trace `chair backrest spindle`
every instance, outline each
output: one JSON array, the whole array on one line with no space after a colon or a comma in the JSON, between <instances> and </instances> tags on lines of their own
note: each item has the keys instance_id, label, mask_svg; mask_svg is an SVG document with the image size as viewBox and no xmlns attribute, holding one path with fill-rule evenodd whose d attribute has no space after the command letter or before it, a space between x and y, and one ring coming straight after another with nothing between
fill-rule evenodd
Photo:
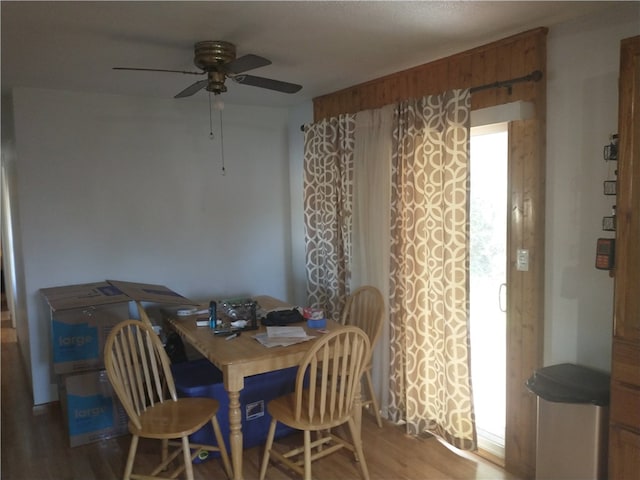
<instances>
[{"instance_id":1,"label":"chair backrest spindle","mask_svg":"<svg viewBox=\"0 0 640 480\"><path fill-rule=\"evenodd\" d=\"M105 344L105 366L111 383L130 419L140 429L139 415L151 406L169 399L176 400L175 386L170 369L170 361L160 341L151 326L137 320L127 320L117 325L110 333Z\"/></svg>"},{"instance_id":2,"label":"chair backrest spindle","mask_svg":"<svg viewBox=\"0 0 640 480\"><path fill-rule=\"evenodd\" d=\"M347 327L328 333L314 344L300 363L296 381L296 392L295 419L300 420L305 414L308 421L323 423L328 422L343 423L352 413L357 392L359 393L360 381L370 350L369 339L363 330L354 326Z\"/></svg>"},{"instance_id":3,"label":"chair backrest spindle","mask_svg":"<svg viewBox=\"0 0 640 480\"><path fill-rule=\"evenodd\" d=\"M353 325L363 329L369 338L372 352L381 334L384 320L385 310L385 303L381 292L375 287L369 285L359 287L350 294L347 300L341 316L341 323L345 325ZM368 365L371 359L367 359Z\"/></svg>"}]
</instances>

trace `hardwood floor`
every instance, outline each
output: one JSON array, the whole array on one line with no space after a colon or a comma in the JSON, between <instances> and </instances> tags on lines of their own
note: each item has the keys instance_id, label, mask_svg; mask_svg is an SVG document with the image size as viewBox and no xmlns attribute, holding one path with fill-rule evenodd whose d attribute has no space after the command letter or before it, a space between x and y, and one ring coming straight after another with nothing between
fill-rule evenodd
<instances>
[{"instance_id":1,"label":"hardwood floor","mask_svg":"<svg viewBox=\"0 0 640 480\"><path fill-rule=\"evenodd\" d=\"M42 406L33 407L15 337L15 331L10 326L10 321L3 319L1 331L1 464L0 477L4 480L30 480L51 479L104 480L121 478L129 445L128 435L74 448L69 448L59 404L56 402ZM402 428L385 422L383 429L378 428L372 415L364 414L363 425L364 449L371 480L483 479L490 480L518 480L493 464L469 454L458 455L434 438L413 438L404 434ZM346 452L338 452L313 464L314 479L343 480L360 478L357 467L353 462L353 457ZM195 479L226 479L224 471L218 460L214 459L194 466ZM244 475L247 480L258 478L261 447L255 447L244 452ZM136 467L152 464L159 452L156 443L141 441ZM267 478L273 480L297 479L295 474L272 464L267 472ZM291 442L297 440L294 435L285 440Z\"/></svg>"}]
</instances>

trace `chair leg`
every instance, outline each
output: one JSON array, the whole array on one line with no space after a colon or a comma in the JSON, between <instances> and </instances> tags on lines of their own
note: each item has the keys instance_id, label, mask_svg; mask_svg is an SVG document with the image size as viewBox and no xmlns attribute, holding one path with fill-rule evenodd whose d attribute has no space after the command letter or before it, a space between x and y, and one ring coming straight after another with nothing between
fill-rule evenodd
<instances>
[{"instance_id":1,"label":"chair leg","mask_svg":"<svg viewBox=\"0 0 640 480\"><path fill-rule=\"evenodd\" d=\"M185 472L187 480L193 480L193 466L192 464L190 448L188 436L182 436L182 441L183 453L185 465Z\"/></svg>"},{"instance_id":2,"label":"chair leg","mask_svg":"<svg viewBox=\"0 0 640 480\"><path fill-rule=\"evenodd\" d=\"M137 449L139 438L137 435L133 435L131 440L129 452L127 459L125 470L123 477L124 480L130 480L134 461Z\"/></svg>"},{"instance_id":3,"label":"chair leg","mask_svg":"<svg viewBox=\"0 0 640 480\"><path fill-rule=\"evenodd\" d=\"M271 422L268 433L260 472L260 480L265 480L266 472L268 465L270 457L270 453L273 443L277 421L278 420L272 419Z\"/></svg>"},{"instance_id":4,"label":"chair leg","mask_svg":"<svg viewBox=\"0 0 640 480\"><path fill-rule=\"evenodd\" d=\"M379 428L382 428L382 423L379 411L377 400L375 394L370 369L365 372L365 380L367 387L368 392L371 399L372 405L371 405L375 415L377 423Z\"/></svg>"},{"instance_id":5,"label":"chair leg","mask_svg":"<svg viewBox=\"0 0 640 480\"><path fill-rule=\"evenodd\" d=\"M233 474L226 447L220 428L219 423L216 416L211 419L216 441L218 446L225 470L229 479L233 479Z\"/></svg>"},{"instance_id":6,"label":"chair leg","mask_svg":"<svg viewBox=\"0 0 640 480\"><path fill-rule=\"evenodd\" d=\"M304 430L304 480L312 480L311 471L311 432L308 430Z\"/></svg>"},{"instance_id":7,"label":"chair leg","mask_svg":"<svg viewBox=\"0 0 640 480\"><path fill-rule=\"evenodd\" d=\"M168 452L169 440L164 438L161 442L161 455L162 463L166 462L168 456Z\"/></svg>"},{"instance_id":8,"label":"chair leg","mask_svg":"<svg viewBox=\"0 0 640 480\"><path fill-rule=\"evenodd\" d=\"M360 468L362 476L364 480L369 480L369 474L362 448L362 440L361 435L352 417L348 421L349 429L352 437L353 443L358 459L358 464Z\"/></svg>"}]
</instances>

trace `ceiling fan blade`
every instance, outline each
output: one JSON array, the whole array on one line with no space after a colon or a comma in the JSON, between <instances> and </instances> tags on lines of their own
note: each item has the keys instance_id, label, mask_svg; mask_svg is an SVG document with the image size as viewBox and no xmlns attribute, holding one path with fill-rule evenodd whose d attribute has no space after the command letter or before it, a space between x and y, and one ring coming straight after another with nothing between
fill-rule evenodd
<instances>
[{"instance_id":1,"label":"ceiling fan blade","mask_svg":"<svg viewBox=\"0 0 640 480\"><path fill-rule=\"evenodd\" d=\"M224 71L234 74L238 74L250 70L265 66L270 65L272 62L266 58L251 54L248 54L241 57L237 58L228 64L224 66Z\"/></svg>"},{"instance_id":2,"label":"ceiling fan blade","mask_svg":"<svg viewBox=\"0 0 640 480\"><path fill-rule=\"evenodd\" d=\"M118 70L141 71L162 72L175 73L190 74L201 75L207 72L203 72L183 71L179 70L157 69L146 68L124 67L113 67L114 70Z\"/></svg>"},{"instance_id":3,"label":"ceiling fan blade","mask_svg":"<svg viewBox=\"0 0 640 480\"><path fill-rule=\"evenodd\" d=\"M182 98L186 97L191 96L203 88L207 86L208 82L208 78L204 80L201 80L194 83L173 97L176 98Z\"/></svg>"},{"instance_id":4,"label":"ceiling fan blade","mask_svg":"<svg viewBox=\"0 0 640 480\"><path fill-rule=\"evenodd\" d=\"M295 93L302 89L301 85L294 84L271 79L243 74L241 75L235 75L231 78L238 83L277 91L290 94Z\"/></svg>"}]
</instances>

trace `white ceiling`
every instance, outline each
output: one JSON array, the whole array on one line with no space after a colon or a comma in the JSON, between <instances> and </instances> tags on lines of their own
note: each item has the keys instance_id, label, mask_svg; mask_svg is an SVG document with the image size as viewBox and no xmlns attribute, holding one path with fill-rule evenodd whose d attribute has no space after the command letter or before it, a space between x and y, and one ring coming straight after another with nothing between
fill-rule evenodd
<instances>
[{"instance_id":1,"label":"white ceiling","mask_svg":"<svg viewBox=\"0 0 640 480\"><path fill-rule=\"evenodd\" d=\"M344 2L312 1L280 2L210 1L68 2L1 1L1 79L3 91L14 86L22 86L130 95L143 95L170 98L201 77L172 73L117 71L111 67L119 66L185 70L197 70L193 64L193 43L203 40L225 40L236 44L238 56L251 53L269 58L273 64L247 73L304 85L300 92L290 95L238 84L228 80L224 100L229 103L278 106L292 106L331 92L456 53L539 26L548 26L604 8L616 7L614 2L573 1L567 2L495 1L366 1ZM202 91L190 98L175 101L202 100L206 93Z\"/></svg>"}]
</instances>

